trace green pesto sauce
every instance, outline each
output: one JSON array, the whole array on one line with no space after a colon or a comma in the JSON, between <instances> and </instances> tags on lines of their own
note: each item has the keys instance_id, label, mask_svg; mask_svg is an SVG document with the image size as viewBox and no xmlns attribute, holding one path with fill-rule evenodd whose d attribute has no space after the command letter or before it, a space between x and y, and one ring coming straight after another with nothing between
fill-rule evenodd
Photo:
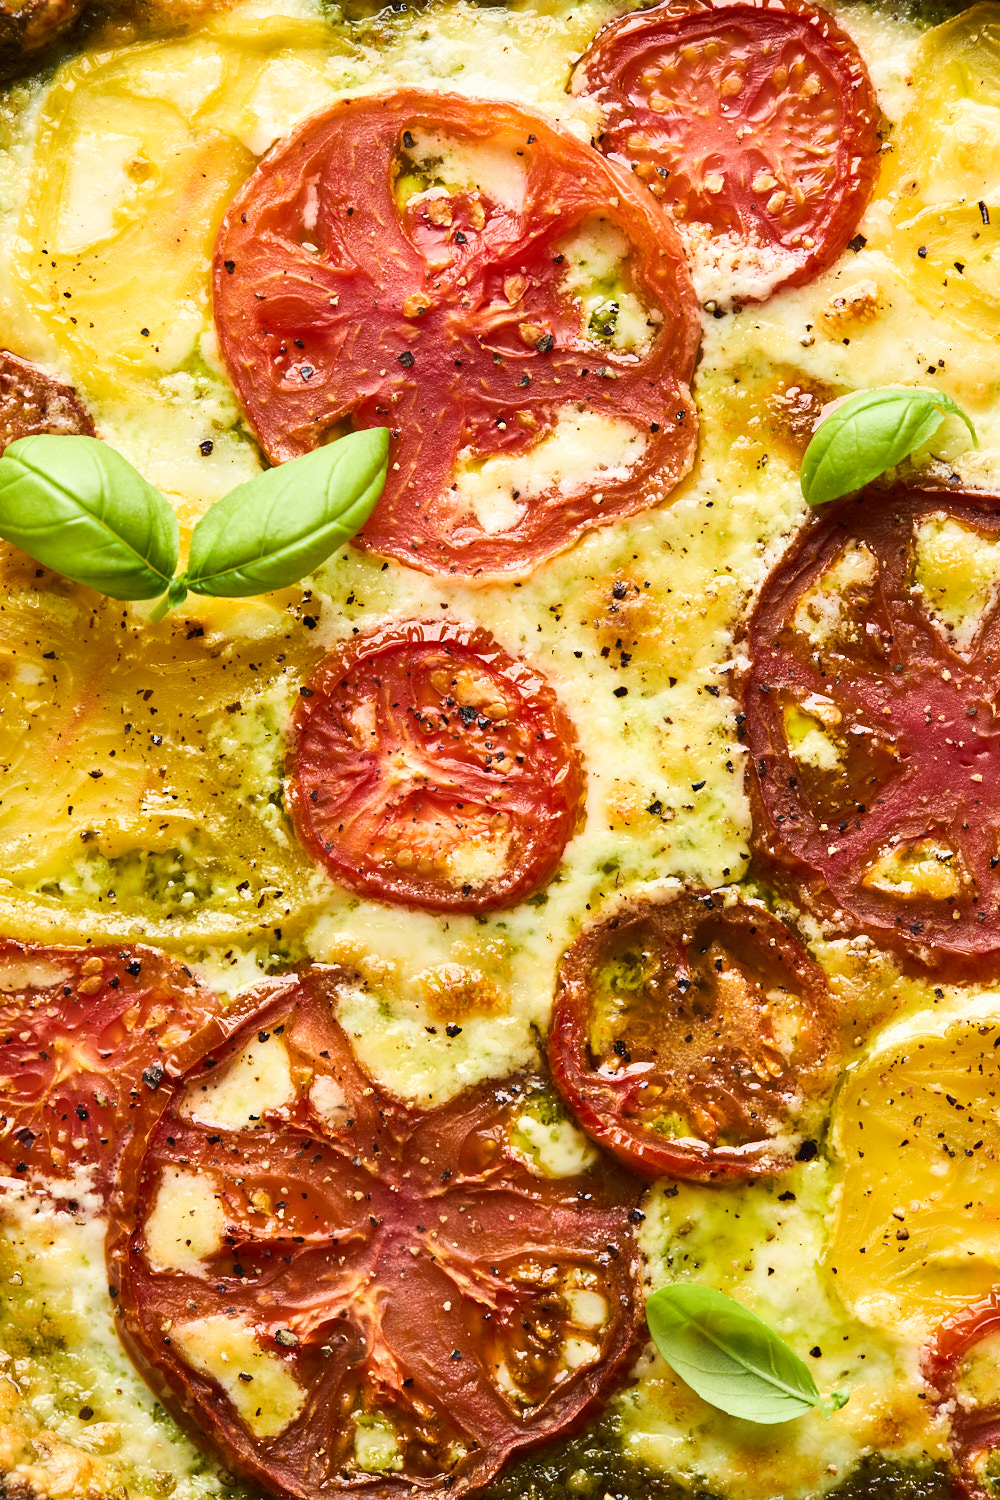
<instances>
[{"instance_id":1,"label":"green pesto sauce","mask_svg":"<svg viewBox=\"0 0 1000 1500\"><path fill-rule=\"evenodd\" d=\"M629 1458L622 1450L620 1422L607 1415L583 1433L565 1443L549 1445L509 1466L481 1495L481 1500L716 1500L721 1497L705 1489L693 1490L677 1483L663 1473ZM838 1487L826 1493L825 1500L953 1500L950 1482L944 1468L895 1463L876 1455L865 1457Z\"/></svg>"}]
</instances>

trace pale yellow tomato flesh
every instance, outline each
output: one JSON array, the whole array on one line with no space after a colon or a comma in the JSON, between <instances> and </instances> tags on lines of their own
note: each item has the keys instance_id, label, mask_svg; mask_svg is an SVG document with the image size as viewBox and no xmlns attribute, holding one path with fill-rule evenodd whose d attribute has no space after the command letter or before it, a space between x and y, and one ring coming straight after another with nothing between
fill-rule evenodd
<instances>
[{"instance_id":1,"label":"pale yellow tomato flesh","mask_svg":"<svg viewBox=\"0 0 1000 1500\"><path fill-rule=\"evenodd\" d=\"M949 1024L930 1015L892 1041L893 1032L842 1084L835 1111L833 1141L842 1168L837 1206L825 1263L839 1296L857 1317L893 1332L906 1330L919 1339L954 1311L1000 1283L1000 999L996 997L982 1018L953 1018Z\"/></svg>"},{"instance_id":2,"label":"pale yellow tomato flesh","mask_svg":"<svg viewBox=\"0 0 1000 1500\"><path fill-rule=\"evenodd\" d=\"M237 22L219 19L191 37L84 54L62 66L46 98L38 122L35 176L21 223L23 250L17 268L26 301L54 337L92 399L153 396L157 381L179 370L195 368L203 353L200 341L210 319L210 269L214 239L225 208L262 153L304 115L329 103L338 92L329 64L342 49L331 29L319 20L279 18Z\"/></svg>"},{"instance_id":3,"label":"pale yellow tomato flesh","mask_svg":"<svg viewBox=\"0 0 1000 1500\"><path fill-rule=\"evenodd\" d=\"M895 196L886 248L917 298L932 311L942 313L968 331L993 341L1000 333L1000 101L1000 4L986 0L930 31L919 46L911 77L914 105L891 138L878 193Z\"/></svg>"}]
</instances>

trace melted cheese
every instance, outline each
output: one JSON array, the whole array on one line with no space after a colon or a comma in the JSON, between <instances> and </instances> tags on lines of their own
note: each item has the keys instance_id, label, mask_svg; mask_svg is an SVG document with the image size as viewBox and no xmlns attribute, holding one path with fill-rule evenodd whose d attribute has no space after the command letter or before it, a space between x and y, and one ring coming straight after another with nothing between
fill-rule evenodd
<instances>
[{"instance_id":1,"label":"melted cheese","mask_svg":"<svg viewBox=\"0 0 1000 1500\"><path fill-rule=\"evenodd\" d=\"M263 1033L265 1040L256 1040L228 1064L218 1076L203 1084L192 1085L181 1101L181 1114L217 1130L239 1130L258 1123L268 1114L282 1110L293 1102L298 1094L291 1076L290 1062L287 1050L278 1035Z\"/></svg>"},{"instance_id":2,"label":"melted cheese","mask_svg":"<svg viewBox=\"0 0 1000 1500\"><path fill-rule=\"evenodd\" d=\"M193 1368L210 1377L224 1392L251 1433L262 1439L272 1438L283 1432L302 1409L306 1394L286 1364L280 1357L261 1348L252 1328L236 1318L220 1314L172 1327L171 1336Z\"/></svg>"},{"instance_id":3,"label":"melted cheese","mask_svg":"<svg viewBox=\"0 0 1000 1500\"><path fill-rule=\"evenodd\" d=\"M919 1349L887 1328L876 1332L843 1310L836 1281L825 1276L821 1261L826 1235L826 1212L831 1183L829 1168L819 1160L776 1181L736 1186L725 1191L683 1183L653 1189L646 1201L642 1241L654 1287L676 1280L702 1282L726 1292L767 1320L808 1364L821 1391L847 1390L848 1403L824 1422L814 1414L772 1427L725 1419L675 1377L659 1356L649 1352L637 1364L638 1385L623 1398L630 1451L694 1484L754 1500L804 1500L831 1488L853 1468L861 1452L871 1444L900 1458L923 1462L943 1457L944 1421L935 1416L920 1374Z\"/></svg>"},{"instance_id":4,"label":"melted cheese","mask_svg":"<svg viewBox=\"0 0 1000 1500\"><path fill-rule=\"evenodd\" d=\"M425 1107L440 1103L466 1087L489 1077L502 1077L513 1068L529 1065L536 1060L535 1044L523 1016L464 1016L462 1023L434 1021L425 1003L415 998L391 998L383 992L346 988L339 997L338 1018L352 1040L359 1061L398 1097L410 1099Z\"/></svg>"},{"instance_id":5,"label":"melted cheese","mask_svg":"<svg viewBox=\"0 0 1000 1500\"><path fill-rule=\"evenodd\" d=\"M566 407L557 412L552 430L524 454L502 455L475 463L469 455L459 454L460 465L456 473L455 512L459 520L470 510L481 529L490 534L512 527L525 512L533 498L551 491L564 499L595 483L622 481L641 461L646 443L645 435L630 423Z\"/></svg>"},{"instance_id":6,"label":"melted cheese","mask_svg":"<svg viewBox=\"0 0 1000 1500\"><path fill-rule=\"evenodd\" d=\"M375 1473L392 1472L403 1468L403 1458L395 1432L388 1419L375 1415L363 1415L355 1421L354 1448L354 1458L358 1468L366 1472Z\"/></svg>"},{"instance_id":7,"label":"melted cheese","mask_svg":"<svg viewBox=\"0 0 1000 1500\"><path fill-rule=\"evenodd\" d=\"M213 1179L188 1170L168 1167L162 1174L153 1205L144 1227L144 1250L146 1258L154 1270L173 1270L207 1276L206 1259L221 1250L226 1219Z\"/></svg>"},{"instance_id":8,"label":"melted cheese","mask_svg":"<svg viewBox=\"0 0 1000 1500\"><path fill-rule=\"evenodd\" d=\"M516 1118L511 1139L512 1146L536 1175L548 1177L571 1176L582 1174L595 1165L599 1159L598 1153L586 1136L563 1113L540 1109L532 1111L529 1107Z\"/></svg>"},{"instance_id":9,"label":"melted cheese","mask_svg":"<svg viewBox=\"0 0 1000 1500\"><path fill-rule=\"evenodd\" d=\"M581 312L581 335L600 346L609 346L621 351L641 353L649 344L660 315L658 311L645 306L630 285L629 272L630 251L628 242L620 230L605 220L587 220L557 247L565 259L565 274L561 284L561 292L575 300Z\"/></svg>"},{"instance_id":10,"label":"melted cheese","mask_svg":"<svg viewBox=\"0 0 1000 1500\"><path fill-rule=\"evenodd\" d=\"M60 1500L81 1500L86 1494L113 1495L125 1486L130 1494L155 1493L154 1480L176 1500L237 1500L237 1491L211 1467L160 1408L125 1354L115 1330L104 1262L104 1221L95 1216L85 1177L66 1185L72 1195L69 1206L55 1207L49 1199L18 1186L0 1188L0 1464L9 1488Z\"/></svg>"},{"instance_id":11,"label":"melted cheese","mask_svg":"<svg viewBox=\"0 0 1000 1500\"><path fill-rule=\"evenodd\" d=\"M941 626L946 637L959 651L967 651L973 644L987 611L997 594L1000 575L1000 543L990 541L950 517L936 517L924 523L918 531L915 550L914 584L922 591L924 604L930 614Z\"/></svg>"},{"instance_id":12,"label":"melted cheese","mask_svg":"<svg viewBox=\"0 0 1000 1500\"><path fill-rule=\"evenodd\" d=\"M861 882L867 888L906 899L929 898L933 900L945 900L957 896L962 884L962 869L954 849L936 839L922 838L907 844L898 845L884 851L865 869Z\"/></svg>"},{"instance_id":13,"label":"melted cheese","mask_svg":"<svg viewBox=\"0 0 1000 1500\"><path fill-rule=\"evenodd\" d=\"M509 146L478 144L473 147L440 132L418 129L410 133L414 144L402 154L401 163L404 172L412 173L428 184L427 190L446 188L450 195L465 191L481 193L487 200L515 211L523 209L526 180L524 163ZM409 194L405 188L399 195L405 201Z\"/></svg>"}]
</instances>

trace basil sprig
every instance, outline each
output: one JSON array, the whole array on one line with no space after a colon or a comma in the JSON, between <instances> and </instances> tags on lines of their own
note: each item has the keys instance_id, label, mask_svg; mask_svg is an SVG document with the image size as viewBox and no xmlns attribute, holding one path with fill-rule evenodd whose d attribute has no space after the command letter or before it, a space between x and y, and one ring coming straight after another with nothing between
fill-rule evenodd
<instances>
[{"instance_id":1,"label":"basil sprig","mask_svg":"<svg viewBox=\"0 0 1000 1500\"><path fill-rule=\"evenodd\" d=\"M915 388L882 388L858 392L839 405L819 425L805 453L800 474L801 490L808 504L817 507L859 489L897 465L934 434L947 414L955 415L964 422L976 444L976 433L970 418L949 396L935 389Z\"/></svg>"},{"instance_id":2,"label":"basil sprig","mask_svg":"<svg viewBox=\"0 0 1000 1500\"><path fill-rule=\"evenodd\" d=\"M242 597L288 586L313 571L362 527L379 499L387 476L389 431L383 427L350 434L238 486L210 508L193 530L188 568L178 576L179 530L173 507L121 455L100 440L79 435L36 435L12 442L0 459L0 535L48 568L117 599L140 600L162 596L149 618L155 623L192 593L218 597Z\"/></svg>"},{"instance_id":3,"label":"basil sprig","mask_svg":"<svg viewBox=\"0 0 1000 1500\"><path fill-rule=\"evenodd\" d=\"M838 1391L826 1400L821 1396L809 1369L768 1324L730 1297L710 1287L691 1283L679 1283L662 1288L651 1295L646 1304L647 1322L655 1345L670 1367L702 1398L731 1416L763 1424L781 1424L818 1407L827 1415L845 1404L848 1394Z\"/></svg>"}]
</instances>

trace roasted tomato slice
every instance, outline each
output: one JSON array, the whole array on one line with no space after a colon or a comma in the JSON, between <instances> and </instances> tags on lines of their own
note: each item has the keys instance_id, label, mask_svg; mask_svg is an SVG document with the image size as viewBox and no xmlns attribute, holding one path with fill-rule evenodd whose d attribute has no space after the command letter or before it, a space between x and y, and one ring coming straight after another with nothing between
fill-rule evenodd
<instances>
[{"instance_id":1,"label":"roasted tomato slice","mask_svg":"<svg viewBox=\"0 0 1000 1500\"><path fill-rule=\"evenodd\" d=\"M594 95L605 111L606 127L598 143L603 151L623 157L671 210L706 273L713 266L724 298L735 277L741 300L761 300L780 286L801 284L834 262L852 237L869 198L879 164L879 105L858 48L827 11L797 0L672 0L614 21L604 29L578 65L572 80L572 92Z\"/></svg>"},{"instance_id":2,"label":"roasted tomato slice","mask_svg":"<svg viewBox=\"0 0 1000 1500\"><path fill-rule=\"evenodd\" d=\"M95 435L94 425L87 411L72 388L59 381L38 366L0 348L0 453L15 440L38 433Z\"/></svg>"},{"instance_id":3,"label":"roasted tomato slice","mask_svg":"<svg viewBox=\"0 0 1000 1500\"><path fill-rule=\"evenodd\" d=\"M385 1096L361 1070L335 1017L338 989L359 979L341 970L320 970L286 984L231 1040L190 1072L151 1133L142 1162L122 1177L109 1238L109 1271L126 1346L163 1402L231 1467L282 1496L456 1496L487 1480L513 1452L547 1439L590 1410L620 1376L633 1348L638 1298L638 1258L629 1221L636 1185L602 1161L575 1176L552 1177L519 1148L520 1122L530 1112L539 1081L523 1076L477 1087L442 1108L422 1113Z\"/></svg>"},{"instance_id":4,"label":"roasted tomato slice","mask_svg":"<svg viewBox=\"0 0 1000 1500\"><path fill-rule=\"evenodd\" d=\"M946 1321L931 1344L924 1361L926 1376L936 1389L949 1414L954 1489L965 1500L996 1500L1000 1490L1000 1288Z\"/></svg>"},{"instance_id":5,"label":"roasted tomato slice","mask_svg":"<svg viewBox=\"0 0 1000 1500\"><path fill-rule=\"evenodd\" d=\"M325 661L310 681L293 717L287 767L288 804L299 839L337 880L367 895L432 908L477 912L515 904L550 879L576 827L583 799L584 777L573 729L541 675L506 654L485 630L438 623L395 623L378 632L352 640Z\"/></svg>"},{"instance_id":6,"label":"roasted tomato slice","mask_svg":"<svg viewBox=\"0 0 1000 1500\"><path fill-rule=\"evenodd\" d=\"M65 1178L78 1168L90 1168L90 1187L104 1193L123 1143L161 1107L161 1084L185 1070L203 1051L208 1038L222 1035L221 1004L187 969L156 950L140 946L128 951L30 946L4 942L0 950L0 1173Z\"/></svg>"},{"instance_id":7,"label":"roasted tomato slice","mask_svg":"<svg viewBox=\"0 0 1000 1500\"><path fill-rule=\"evenodd\" d=\"M219 231L214 268L215 319L228 371L267 455L276 463L310 450L346 427L389 426L395 437L387 487L359 543L422 569L467 575L523 573L591 528L660 502L692 465L697 417L688 391L698 340L697 308L680 241L669 219L627 173L539 117L505 103L405 90L344 102L310 120L268 156L234 200Z\"/></svg>"},{"instance_id":8,"label":"roasted tomato slice","mask_svg":"<svg viewBox=\"0 0 1000 1500\"><path fill-rule=\"evenodd\" d=\"M636 898L583 933L565 954L560 970L549 1047L555 1082L582 1127L635 1170L649 1177L668 1175L710 1180L774 1174L788 1167L802 1142L801 1128L828 1079L829 1056L834 1034L832 1003L823 974L785 925L763 908L701 890L653 900Z\"/></svg>"},{"instance_id":9,"label":"roasted tomato slice","mask_svg":"<svg viewBox=\"0 0 1000 1500\"><path fill-rule=\"evenodd\" d=\"M805 528L766 582L748 627L750 667L742 686L757 853L824 912L838 914L875 937L894 938L927 956L979 959L1000 950L1000 738L995 701L1000 673L1000 501L986 494L896 489L839 505Z\"/></svg>"}]
</instances>

